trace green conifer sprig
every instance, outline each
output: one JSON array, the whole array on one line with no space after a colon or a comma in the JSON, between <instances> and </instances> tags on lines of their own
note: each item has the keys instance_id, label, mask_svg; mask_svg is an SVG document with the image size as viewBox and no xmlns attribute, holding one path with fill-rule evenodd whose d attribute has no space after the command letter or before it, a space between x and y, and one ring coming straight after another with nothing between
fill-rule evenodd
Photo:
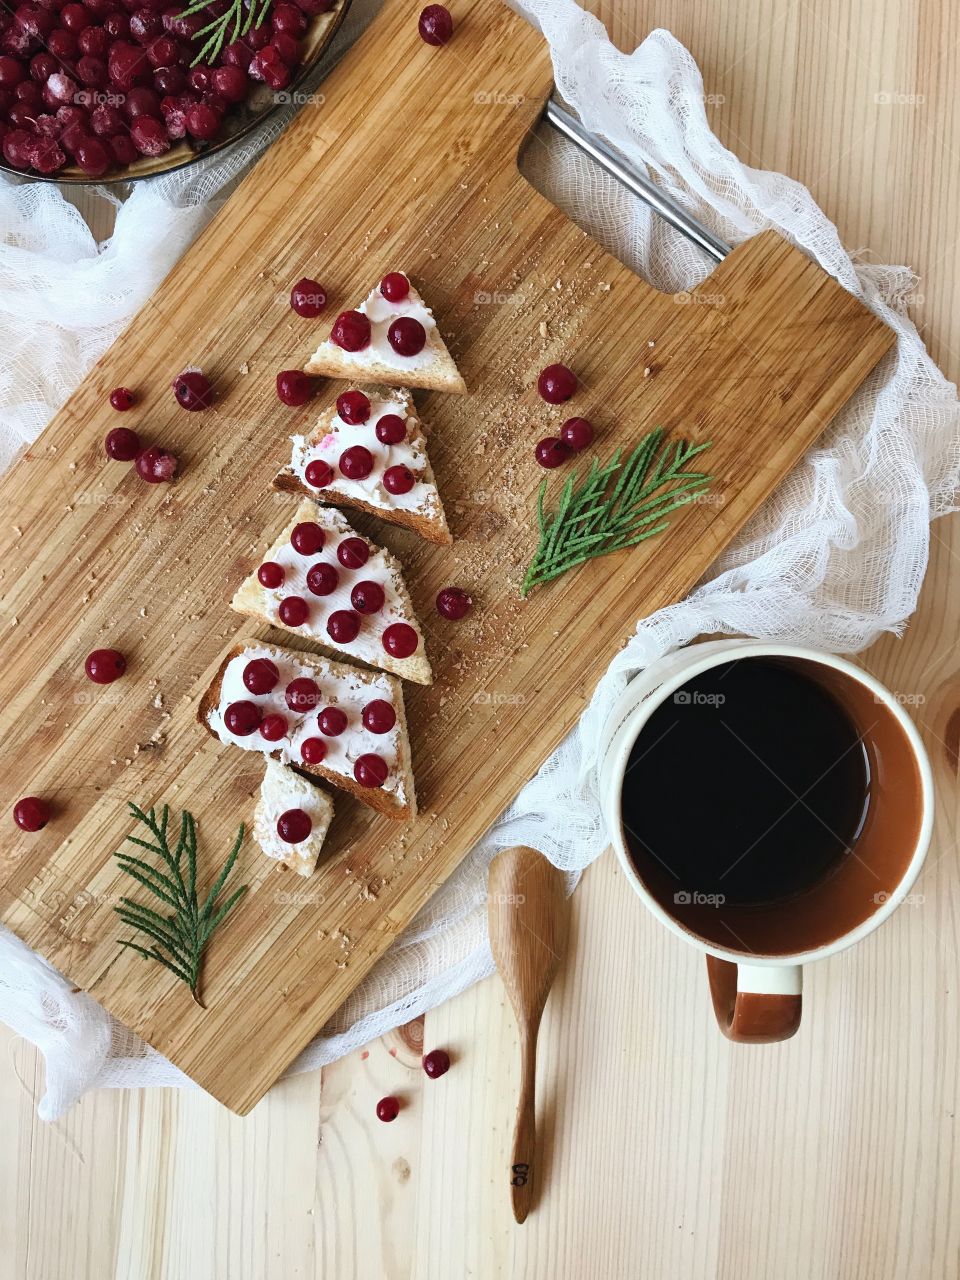
<instances>
[{"instance_id":1,"label":"green conifer sprig","mask_svg":"<svg viewBox=\"0 0 960 1280\"><path fill-rule=\"evenodd\" d=\"M171 909L167 912L124 896L115 910L123 922L150 940L149 947L128 939L119 942L148 960L156 960L187 984L196 1003L204 1008L200 993L202 965L205 948L212 934L247 891L248 885L241 886L222 902L218 901L237 859L246 829L241 825L231 852L202 902L197 889L197 842L195 817L183 810L176 843L171 850L168 833L170 810L165 804L158 819L154 807L147 811L130 802L130 814L149 831L150 840L130 834L126 840L159 858L159 867L135 855L118 852L115 857L122 870L149 891L156 902Z\"/></svg>"},{"instance_id":2,"label":"green conifer sprig","mask_svg":"<svg viewBox=\"0 0 960 1280\"><path fill-rule=\"evenodd\" d=\"M555 514L544 512L548 480L543 480L538 497L539 544L520 588L525 598L532 590L592 558L633 546L666 530L670 513L708 491L711 475L685 469L688 463L711 446L709 441L695 445L685 441L663 443L664 428L650 430L621 465L621 449L603 467L595 457L582 483L575 471L564 484Z\"/></svg>"}]
</instances>

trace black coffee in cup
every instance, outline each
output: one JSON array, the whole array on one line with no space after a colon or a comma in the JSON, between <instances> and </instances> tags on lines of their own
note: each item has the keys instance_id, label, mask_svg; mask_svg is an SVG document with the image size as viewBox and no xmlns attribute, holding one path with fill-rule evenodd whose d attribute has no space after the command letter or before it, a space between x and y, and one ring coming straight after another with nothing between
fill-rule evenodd
<instances>
[{"instance_id":1,"label":"black coffee in cup","mask_svg":"<svg viewBox=\"0 0 960 1280\"><path fill-rule=\"evenodd\" d=\"M628 851L641 876L647 868L670 878L677 894L714 895L726 904L762 905L803 893L834 873L848 856L867 814L871 777L862 738L844 708L805 669L787 661L761 657L727 662L691 679L654 711L633 746L622 788L622 818Z\"/></svg>"}]
</instances>

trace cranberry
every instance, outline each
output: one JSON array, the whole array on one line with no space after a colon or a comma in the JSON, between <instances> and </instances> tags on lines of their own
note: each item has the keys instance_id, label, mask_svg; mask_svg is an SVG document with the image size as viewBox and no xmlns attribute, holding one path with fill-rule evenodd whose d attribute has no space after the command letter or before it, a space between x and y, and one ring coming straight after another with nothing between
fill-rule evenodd
<instances>
[{"instance_id":1,"label":"cranberry","mask_svg":"<svg viewBox=\"0 0 960 1280\"><path fill-rule=\"evenodd\" d=\"M118 12L110 12L104 20L104 29L109 37L114 40L123 40L130 35L130 25L128 15Z\"/></svg>"},{"instance_id":2,"label":"cranberry","mask_svg":"<svg viewBox=\"0 0 960 1280\"><path fill-rule=\"evenodd\" d=\"M197 411L207 408L213 400L213 392L210 382L200 370L184 370L174 381L171 385L175 396L180 406L189 411Z\"/></svg>"},{"instance_id":3,"label":"cranberry","mask_svg":"<svg viewBox=\"0 0 960 1280\"><path fill-rule=\"evenodd\" d=\"M383 589L378 583L370 581L362 581L354 586L351 593L351 603L354 609L360 614L369 615L377 613L382 609L385 602L385 593Z\"/></svg>"},{"instance_id":4,"label":"cranberry","mask_svg":"<svg viewBox=\"0 0 960 1280\"><path fill-rule=\"evenodd\" d=\"M117 40L110 48L108 58L108 72L110 80L119 90L128 91L138 83L142 83L146 80L150 68L143 49L138 46Z\"/></svg>"},{"instance_id":5,"label":"cranberry","mask_svg":"<svg viewBox=\"0 0 960 1280\"><path fill-rule=\"evenodd\" d=\"M439 592L436 598L436 609L440 615L450 620L458 620L464 617L471 610L473 602L471 597L466 591L456 587L446 587Z\"/></svg>"},{"instance_id":6,"label":"cranberry","mask_svg":"<svg viewBox=\"0 0 960 1280\"><path fill-rule=\"evenodd\" d=\"M255 27L250 30L244 38L246 42L253 50L258 51L263 49L269 44L271 32L268 26L264 25L260 27Z\"/></svg>"},{"instance_id":7,"label":"cranberry","mask_svg":"<svg viewBox=\"0 0 960 1280\"><path fill-rule=\"evenodd\" d=\"M260 736L266 741L273 742L283 739L287 733L287 719L280 714L272 713L264 716L259 728Z\"/></svg>"},{"instance_id":8,"label":"cranberry","mask_svg":"<svg viewBox=\"0 0 960 1280\"><path fill-rule=\"evenodd\" d=\"M444 5L432 4L423 9L420 15L418 25L419 33L424 42L434 46L442 46L449 41L453 33L453 22L450 12Z\"/></svg>"},{"instance_id":9,"label":"cranberry","mask_svg":"<svg viewBox=\"0 0 960 1280\"><path fill-rule=\"evenodd\" d=\"M336 405L338 414L344 422L355 425L363 424L368 420L371 410L370 402L367 396L359 390L351 390L343 393L337 398Z\"/></svg>"},{"instance_id":10,"label":"cranberry","mask_svg":"<svg viewBox=\"0 0 960 1280\"><path fill-rule=\"evenodd\" d=\"M155 157L165 153L170 147L170 141L160 120L150 115L140 115L135 118L130 128L130 137L134 145L139 152L147 156Z\"/></svg>"},{"instance_id":11,"label":"cranberry","mask_svg":"<svg viewBox=\"0 0 960 1280\"><path fill-rule=\"evenodd\" d=\"M5 55L0 57L0 87L7 88L14 88L25 78L23 68L18 59Z\"/></svg>"},{"instance_id":12,"label":"cranberry","mask_svg":"<svg viewBox=\"0 0 960 1280\"><path fill-rule=\"evenodd\" d=\"M104 59L108 54L110 39L108 32L102 27L89 26L81 31L77 41L81 54Z\"/></svg>"},{"instance_id":13,"label":"cranberry","mask_svg":"<svg viewBox=\"0 0 960 1280\"><path fill-rule=\"evenodd\" d=\"M304 714L318 706L321 699L321 691L315 681L308 677L301 677L294 680L285 688L285 700L290 710Z\"/></svg>"},{"instance_id":14,"label":"cranberry","mask_svg":"<svg viewBox=\"0 0 960 1280\"><path fill-rule=\"evenodd\" d=\"M201 140L208 140L216 134L220 127L221 117L213 107L205 103L197 103L190 107L186 113L186 125L189 132L195 137Z\"/></svg>"},{"instance_id":15,"label":"cranberry","mask_svg":"<svg viewBox=\"0 0 960 1280\"><path fill-rule=\"evenodd\" d=\"M224 713L224 723L228 731L235 736L245 737L251 735L259 728L261 721L261 714L257 705L248 700L239 700L228 705Z\"/></svg>"},{"instance_id":16,"label":"cranberry","mask_svg":"<svg viewBox=\"0 0 960 1280\"><path fill-rule=\"evenodd\" d=\"M409 468L402 464L390 467L384 472L383 479L384 488L393 495L400 495L408 493L415 485L415 477Z\"/></svg>"},{"instance_id":17,"label":"cranberry","mask_svg":"<svg viewBox=\"0 0 960 1280\"><path fill-rule=\"evenodd\" d=\"M378 419L375 430L377 438L384 444L391 445L399 443L405 439L407 430L405 421L401 416L394 414L385 414Z\"/></svg>"},{"instance_id":18,"label":"cranberry","mask_svg":"<svg viewBox=\"0 0 960 1280\"><path fill-rule=\"evenodd\" d=\"M134 403L135 398L132 392L128 389L124 387L117 387L111 393L109 398L111 406L116 410L121 412L129 410Z\"/></svg>"},{"instance_id":19,"label":"cranberry","mask_svg":"<svg viewBox=\"0 0 960 1280\"><path fill-rule=\"evenodd\" d=\"M14 21L13 25L35 42L42 42L53 32L56 21L53 15L37 7L29 5L19 5L13 16ZM61 14L61 21L64 26L68 25Z\"/></svg>"},{"instance_id":20,"label":"cranberry","mask_svg":"<svg viewBox=\"0 0 960 1280\"><path fill-rule=\"evenodd\" d=\"M324 545L325 537L323 529L315 522L308 521L299 523L292 529L290 543L298 553L305 556L315 555L321 551Z\"/></svg>"},{"instance_id":21,"label":"cranberry","mask_svg":"<svg viewBox=\"0 0 960 1280\"><path fill-rule=\"evenodd\" d=\"M140 451L140 441L136 432L128 428L121 427L111 430L106 436L104 444L106 455L114 460L127 462L133 460Z\"/></svg>"},{"instance_id":22,"label":"cranberry","mask_svg":"<svg viewBox=\"0 0 960 1280\"><path fill-rule=\"evenodd\" d=\"M186 135L186 110L191 103L181 98L166 96L161 101L161 114L168 137L174 140L183 139Z\"/></svg>"},{"instance_id":23,"label":"cranberry","mask_svg":"<svg viewBox=\"0 0 960 1280\"><path fill-rule=\"evenodd\" d=\"M196 102L186 110L187 132L202 141L206 141L213 137L220 127L220 114L207 102Z\"/></svg>"},{"instance_id":24,"label":"cranberry","mask_svg":"<svg viewBox=\"0 0 960 1280\"><path fill-rule=\"evenodd\" d=\"M348 479L358 481L364 479L370 475L373 469L373 458L369 450L360 444L347 448L340 456L338 464L340 472Z\"/></svg>"},{"instance_id":25,"label":"cranberry","mask_svg":"<svg viewBox=\"0 0 960 1280\"><path fill-rule=\"evenodd\" d=\"M360 537L353 536L345 539L338 545L337 552L338 561L345 567L352 569L360 569L366 564L369 558L369 548L366 542Z\"/></svg>"},{"instance_id":26,"label":"cranberry","mask_svg":"<svg viewBox=\"0 0 960 1280\"><path fill-rule=\"evenodd\" d=\"M84 5L77 3L69 3L63 7L60 13L60 21L62 26L74 32L80 32L91 24L91 17Z\"/></svg>"},{"instance_id":27,"label":"cranberry","mask_svg":"<svg viewBox=\"0 0 960 1280\"><path fill-rule=\"evenodd\" d=\"M362 713L362 724L369 732L380 735L390 732L396 724L396 712L389 702L381 699L375 699L365 706Z\"/></svg>"},{"instance_id":28,"label":"cranberry","mask_svg":"<svg viewBox=\"0 0 960 1280\"><path fill-rule=\"evenodd\" d=\"M257 574L258 580L263 587L269 589L277 589L282 585L285 577L285 571L282 566L274 562L266 562L258 568Z\"/></svg>"},{"instance_id":29,"label":"cranberry","mask_svg":"<svg viewBox=\"0 0 960 1280\"><path fill-rule=\"evenodd\" d=\"M413 317L399 317L390 324L387 333L387 337L391 346L397 354L406 357L412 357L418 354L426 344L426 332L422 324Z\"/></svg>"},{"instance_id":30,"label":"cranberry","mask_svg":"<svg viewBox=\"0 0 960 1280\"><path fill-rule=\"evenodd\" d=\"M348 720L346 715L341 708L332 706L324 709L317 718L321 733L328 737L335 737L343 733L347 726Z\"/></svg>"},{"instance_id":31,"label":"cranberry","mask_svg":"<svg viewBox=\"0 0 960 1280\"><path fill-rule=\"evenodd\" d=\"M67 29L59 28L52 32L47 42L47 47L51 55L59 61L70 60L76 56L78 51L78 43L76 35Z\"/></svg>"},{"instance_id":32,"label":"cranberry","mask_svg":"<svg viewBox=\"0 0 960 1280\"><path fill-rule=\"evenodd\" d=\"M544 468L553 469L563 464L570 456L570 451L567 445L558 437L547 437L538 442L534 452L537 463Z\"/></svg>"},{"instance_id":33,"label":"cranberry","mask_svg":"<svg viewBox=\"0 0 960 1280\"><path fill-rule=\"evenodd\" d=\"M319 283L304 276L292 287L290 302L292 309L299 315L306 318L313 318L320 314L326 304L327 298L325 290Z\"/></svg>"},{"instance_id":34,"label":"cranberry","mask_svg":"<svg viewBox=\"0 0 960 1280\"><path fill-rule=\"evenodd\" d=\"M326 624L327 633L336 645L343 646L352 643L356 638L360 629L360 618L356 613L350 610L337 610L330 614Z\"/></svg>"},{"instance_id":35,"label":"cranberry","mask_svg":"<svg viewBox=\"0 0 960 1280\"><path fill-rule=\"evenodd\" d=\"M286 68L293 68L298 63L300 50L297 39L293 36L284 32L274 31L271 39L271 43L268 47L276 50ZM266 82L270 84L270 77L265 77Z\"/></svg>"},{"instance_id":36,"label":"cranberry","mask_svg":"<svg viewBox=\"0 0 960 1280\"><path fill-rule=\"evenodd\" d=\"M189 73L189 83L192 89L199 94L208 91L211 85L211 68L201 65L191 69Z\"/></svg>"},{"instance_id":37,"label":"cranberry","mask_svg":"<svg viewBox=\"0 0 960 1280\"><path fill-rule=\"evenodd\" d=\"M90 126L94 134L103 138L108 138L124 133L124 124L120 113L116 107L106 104L102 104L95 107L90 114Z\"/></svg>"},{"instance_id":38,"label":"cranberry","mask_svg":"<svg viewBox=\"0 0 960 1280\"><path fill-rule=\"evenodd\" d=\"M249 84L245 71L236 66L227 65L216 68L213 73L212 80L212 87L227 103L237 104L243 101L247 95Z\"/></svg>"},{"instance_id":39,"label":"cranberry","mask_svg":"<svg viewBox=\"0 0 960 1280\"><path fill-rule=\"evenodd\" d=\"M236 67L246 74L253 56L252 50L242 40L226 45L221 54L222 65Z\"/></svg>"},{"instance_id":40,"label":"cranberry","mask_svg":"<svg viewBox=\"0 0 960 1280\"><path fill-rule=\"evenodd\" d=\"M19 168L25 168L30 164L26 153L26 149L30 142L30 135L23 129L16 128L4 135L1 145L4 157L9 164Z\"/></svg>"},{"instance_id":41,"label":"cranberry","mask_svg":"<svg viewBox=\"0 0 960 1280\"><path fill-rule=\"evenodd\" d=\"M400 1110L400 1102L395 1096L387 1096L378 1101L376 1108L377 1118L384 1122L391 1122L395 1120Z\"/></svg>"},{"instance_id":42,"label":"cranberry","mask_svg":"<svg viewBox=\"0 0 960 1280\"><path fill-rule=\"evenodd\" d=\"M210 19L207 11L190 14L182 13L179 5L177 8L165 11L162 15L164 29L170 33L179 37L184 40L191 40Z\"/></svg>"},{"instance_id":43,"label":"cranberry","mask_svg":"<svg viewBox=\"0 0 960 1280\"><path fill-rule=\"evenodd\" d=\"M41 110L43 105L42 93L40 87L31 79L20 82L13 91L13 102L8 104L8 110L21 106L33 108L37 111ZM5 95L11 91L4 90Z\"/></svg>"},{"instance_id":44,"label":"cranberry","mask_svg":"<svg viewBox=\"0 0 960 1280\"><path fill-rule=\"evenodd\" d=\"M286 811L277 819L277 832L279 836L285 843L294 844L302 842L309 838L312 830L312 822L309 816L304 810L297 808Z\"/></svg>"},{"instance_id":45,"label":"cranberry","mask_svg":"<svg viewBox=\"0 0 960 1280\"><path fill-rule=\"evenodd\" d=\"M3 33L2 44L4 52L20 58L26 60L35 49L37 43L33 37L21 27L13 25Z\"/></svg>"},{"instance_id":46,"label":"cranberry","mask_svg":"<svg viewBox=\"0 0 960 1280\"><path fill-rule=\"evenodd\" d=\"M98 649L91 652L85 660L85 671L88 678L93 682L99 684L108 684L122 677L126 669L126 661L124 657L119 651L112 649Z\"/></svg>"},{"instance_id":47,"label":"cranberry","mask_svg":"<svg viewBox=\"0 0 960 1280\"><path fill-rule=\"evenodd\" d=\"M161 97L161 115L163 115L163 99L181 94L186 90L188 82L185 71L178 66L159 68L153 75L153 87Z\"/></svg>"},{"instance_id":48,"label":"cranberry","mask_svg":"<svg viewBox=\"0 0 960 1280\"><path fill-rule=\"evenodd\" d=\"M151 12L146 9L138 9L130 17L130 34L140 45L146 45L161 36L163 29L162 18L160 14Z\"/></svg>"},{"instance_id":49,"label":"cranberry","mask_svg":"<svg viewBox=\"0 0 960 1280\"><path fill-rule=\"evenodd\" d=\"M431 1051L423 1057L422 1062L423 1070L432 1080L446 1074L450 1067L450 1059L448 1053L442 1049L436 1049Z\"/></svg>"},{"instance_id":50,"label":"cranberry","mask_svg":"<svg viewBox=\"0 0 960 1280\"><path fill-rule=\"evenodd\" d=\"M158 446L151 446L139 453L136 458L135 465L139 476L148 483L162 483L170 481L176 473L178 465L178 459L173 453Z\"/></svg>"},{"instance_id":51,"label":"cranberry","mask_svg":"<svg viewBox=\"0 0 960 1280\"><path fill-rule=\"evenodd\" d=\"M331 484L334 478L334 472L330 465L323 460L315 459L309 463L305 469L305 479L308 485L314 488L324 488Z\"/></svg>"},{"instance_id":52,"label":"cranberry","mask_svg":"<svg viewBox=\"0 0 960 1280\"><path fill-rule=\"evenodd\" d=\"M298 596L289 596L281 600L278 611L280 621L286 626L295 628L303 625L307 622L309 615L309 607L306 600Z\"/></svg>"},{"instance_id":53,"label":"cranberry","mask_svg":"<svg viewBox=\"0 0 960 1280\"><path fill-rule=\"evenodd\" d=\"M539 376L537 385L539 393L544 400L552 404L558 404L569 400L577 390L578 382L574 373L567 366L560 364L552 364L543 369Z\"/></svg>"},{"instance_id":54,"label":"cranberry","mask_svg":"<svg viewBox=\"0 0 960 1280\"><path fill-rule=\"evenodd\" d=\"M42 101L41 90L32 80L28 79L20 82L13 91L16 103L39 109Z\"/></svg>"},{"instance_id":55,"label":"cranberry","mask_svg":"<svg viewBox=\"0 0 960 1280\"><path fill-rule=\"evenodd\" d=\"M408 297L410 286L409 281L403 273L397 272L391 272L384 276L380 284L380 291L383 297L392 303L400 303Z\"/></svg>"},{"instance_id":56,"label":"cranberry","mask_svg":"<svg viewBox=\"0 0 960 1280\"><path fill-rule=\"evenodd\" d=\"M110 167L112 162L103 143L98 141L89 134L83 134L72 149L79 167L92 178L100 178ZM64 129L63 137L64 145L67 141L67 129ZM73 124L68 127L74 129L82 128L77 124Z\"/></svg>"},{"instance_id":57,"label":"cranberry","mask_svg":"<svg viewBox=\"0 0 960 1280\"><path fill-rule=\"evenodd\" d=\"M295 0L296 6L309 16L314 17L329 11L333 6L336 0Z\"/></svg>"},{"instance_id":58,"label":"cranberry","mask_svg":"<svg viewBox=\"0 0 960 1280\"><path fill-rule=\"evenodd\" d=\"M49 74L43 94L45 102L52 99L52 104L59 105L75 101L78 90L78 85L72 77L60 71Z\"/></svg>"},{"instance_id":59,"label":"cranberry","mask_svg":"<svg viewBox=\"0 0 960 1280\"><path fill-rule=\"evenodd\" d=\"M327 754L327 745L322 738L310 738L303 741L300 748L301 759L307 764L316 765L321 763Z\"/></svg>"},{"instance_id":60,"label":"cranberry","mask_svg":"<svg viewBox=\"0 0 960 1280\"><path fill-rule=\"evenodd\" d=\"M374 753L365 753L358 758L354 765L353 771L355 780L362 786L366 788L379 788L383 786L388 774L388 767L383 758Z\"/></svg>"},{"instance_id":61,"label":"cranberry","mask_svg":"<svg viewBox=\"0 0 960 1280\"><path fill-rule=\"evenodd\" d=\"M126 134L118 134L109 138L109 145L113 153L115 163L123 168L129 165L137 158L138 152L131 137Z\"/></svg>"},{"instance_id":62,"label":"cranberry","mask_svg":"<svg viewBox=\"0 0 960 1280\"><path fill-rule=\"evenodd\" d=\"M169 68L176 65L179 53L177 42L170 37L160 36L150 43L147 50L148 60L154 68Z\"/></svg>"},{"instance_id":63,"label":"cranberry","mask_svg":"<svg viewBox=\"0 0 960 1280\"><path fill-rule=\"evenodd\" d=\"M270 88L276 91L285 89L290 83L292 79L292 72L289 66L280 61L279 51L276 50L277 62L266 62L264 58L268 51L275 47L268 45L251 63L249 74L254 78L260 78ZM259 76L255 76L254 68L259 63Z\"/></svg>"},{"instance_id":64,"label":"cranberry","mask_svg":"<svg viewBox=\"0 0 960 1280\"><path fill-rule=\"evenodd\" d=\"M248 69L249 77L265 82L271 87L277 87L277 81L289 77L288 69L285 65L279 49L272 42L273 36L265 26L248 33L247 40L250 44L254 35L258 37L253 46L257 51Z\"/></svg>"},{"instance_id":65,"label":"cranberry","mask_svg":"<svg viewBox=\"0 0 960 1280\"><path fill-rule=\"evenodd\" d=\"M270 693L275 687L279 679L279 672L277 667L270 659L264 658L253 659L245 665L242 677L244 685L251 693L260 696Z\"/></svg>"},{"instance_id":66,"label":"cranberry","mask_svg":"<svg viewBox=\"0 0 960 1280\"><path fill-rule=\"evenodd\" d=\"M303 12L293 4L285 3L279 3L273 9L271 15L271 24L274 32L282 32L297 37L302 36L307 29L307 22Z\"/></svg>"},{"instance_id":67,"label":"cranberry","mask_svg":"<svg viewBox=\"0 0 960 1280\"><path fill-rule=\"evenodd\" d=\"M107 82L108 74L106 65L102 59L85 55L78 60L77 67L77 75L82 84L87 88L102 88Z\"/></svg>"},{"instance_id":68,"label":"cranberry","mask_svg":"<svg viewBox=\"0 0 960 1280\"><path fill-rule=\"evenodd\" d=\"M419 638L415 629L408 624L400 622L392 624L385 629L382 638L382 644L387 653L398 659L404 659L410 656L417 650L419 643Z\"/></svg>"},{"instance_id":69,"label":"cranberry","mask_svg":"<svg viewBox=\"0 0 960 1280\"><path fill-rule=\"evenodd\" d=\"M47 803L39 797L29 796L23 798L16 803L13 812L14 821L18 827L27 832L36 832L43 828L49 820L49 809Z\"/></svg>"},{"instance_id":70,"label":"cranberry","mask_svg":"<svg viewBox=\"0 0 960 1280\"><path fill-rule=\"evenodd\" d=\"M560 439L572 452L579 452L589 446L593 439L594 434L592 425L587 419L580 417L574 417L565 421L561 428Z\"/></svg>"},{"instance_id":71,"label":"cranberry","mask_svg":"<svg viewBox=\"0 0 960 1280\"><path fill-rule=\"evenodd\" d=\"M124 113L128 119L132 121L141 116L149 116L159 119L160 111L160 99L155 90L144 86L136 86L126 96L123 108Z\"/></svg>"},{"instance_id":72,"label":"cranberry","mask_svg":"<svg viewBox=\"0 0 960 1280\"><path fill-rule=\"evenodd\" d=\"M299 407L306 403L311 397L313 390L313 382L308 376L300 370L283 370L276 376L276 388L279 399L289 407Z\"/></svg>"},{"instance_id":73,"label":"cranberry","mask_svg":"<svg viewBox=\"0 0 960 1280\"><path fill-rule=\"evenodd\" d=\"M331 340L338 346L347 351L352 352L360 350L369 344L371 335L371 328L369 318L357 311L346 311L338 315L331 332Z\"/></svg>"},{"instance_id":74,"label":"cranberry","mask_svg":"<svg viewBox=\"0 0 960 1280\"><path fill-rule=\"evenodd\" d=\"M312 594L322 596L332 594L337 587L339 580L338 572L332 565L325 563L319 563L311 567L307 574L307 585Z\"/></svg>"}]
</instances>

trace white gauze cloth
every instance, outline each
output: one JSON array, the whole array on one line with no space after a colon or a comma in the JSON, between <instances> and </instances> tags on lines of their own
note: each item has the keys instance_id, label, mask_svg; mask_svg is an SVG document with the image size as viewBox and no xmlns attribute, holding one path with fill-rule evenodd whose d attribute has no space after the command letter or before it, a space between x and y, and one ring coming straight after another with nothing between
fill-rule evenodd
<instances>
[{"instance_id":1,"label":"white gauze cloth","mask_svg":"<svg viewBox=\"0 0 960 1280\"><path fill-rule=\"evenodd\" d=\"M654 658L703 634L742 634L848 652L864 648L884 630L898 630L913 610L927 561L931 518L952 509L960 459L957 394L934 366L904 308L916 280L905 267L868 265L855 261L807 190L785 176L751 169L718 142L706 122L703 79L690 56L667 31L653 31L630 56L612 47L601 24L568 0L529 0L528 10L551 44L558 89L591 130L605 138L733 245L770 226L797 244L894 328L899 342L814 449L775 493L688 599L639 622L635 635L613 661L579 725L291 1068L314 1069L447 999L492 971L484 908L486 866L497 849L521 843L536 847L573 876L601 853L604 843L594 771L599 724L626 681ZM75 210L50 185L0 185L0 321L7 358L0 369L0 460L5 466L37 433L156 285L284 120L224 156L138 186L118 209L115 233L98 246ZM186 1077L10 935L0 930L0 1019L40 1047L47 1063L42 1117L57 1117L90 1087L190 1084ZM709 261L566 142L543 125L524 162L529 177L579 224L630 267L663 291L694 290L709 272ZM370 18L371 6L357 0L336 47L340 52Z\"/></svg>"}]
</instances>

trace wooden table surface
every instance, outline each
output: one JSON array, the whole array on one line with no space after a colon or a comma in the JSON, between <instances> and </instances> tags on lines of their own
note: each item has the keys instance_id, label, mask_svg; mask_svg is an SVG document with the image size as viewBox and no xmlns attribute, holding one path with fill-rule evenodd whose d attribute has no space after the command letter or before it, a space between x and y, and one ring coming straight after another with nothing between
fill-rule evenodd
<instances>
[{"instance_id":1,"label":"wooden table surface","mask_svg":"<svg viewBox=\"0 0 960 1280\"><path fill-rule=\"evenodd\" d=\"M949 518L932 528L930 564L917 614L903 640L886 637L859 660L912 704L937 772L940 806L934 843L912 904L860 947L808 970L802 1032L787 1044L756 1049L724 1042L712 1022L702 959L647 919L608 854L589 870L575 898L571 951L545 1015L539 1066L550 1172L547 1196L523 1228L512 1224L502 1182L518 1076L515 1029L501 987L494 979L321 1073L282 1083L243 1121L195 1091L100 1092L52 1126L35 1119L43 1065L32 1048L1 1028L0 1107L0 1232L8 1275L28 1280L187 1277L191 1280L479 1278L726 1280L923 1280L960 1275L960 1212L956 1190L958 920L956 772L960 744L959 525ZM662 0L603 0L597 7L620 47L632 48L653 25L671 29L700 62L718 136L753 166L784 170L809 185L850 246L863 247L872 260L910 263L920 276L912 313L935 358L950 378L960 373L957 206L960 199L960 10L943 0ZM431 1083L418 1068L418 1036L456 1057L450 1075ZM373 1104L390 1091L409 1100L393 1126L376 1122Z\"/></svg>"}]
</instances>

